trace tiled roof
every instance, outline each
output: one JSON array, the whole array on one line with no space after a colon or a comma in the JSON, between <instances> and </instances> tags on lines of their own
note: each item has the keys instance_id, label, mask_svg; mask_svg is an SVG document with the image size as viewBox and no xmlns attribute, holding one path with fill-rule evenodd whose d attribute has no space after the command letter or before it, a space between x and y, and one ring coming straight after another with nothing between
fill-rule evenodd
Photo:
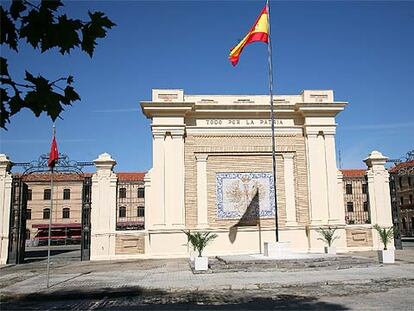
<instances>
[{"instance_id":1,"label":"tiled roof","mask_svg":"<svg viewBox=\"0 0 414 311\"><path fill-rule=\"evenodd\" d=\"M85 177L91 177L93 173L84 173L80 174L72 173L54 173L54 181L58 182L71 181L81 181ZM144 181L144 177L147 172L119 172L115 174L117 175L120 181ZM50 182L51 178L51 174L48 172L43 173L34 173L24 176L24 181L29 182ZM12 175L15 177L18 177L22 175L19 173L17 173Z\"/></svg>"},{"instance_id":2,"label":"tiled roof","mask_svg":"<svg viewBox=\"0 0 414 311\"><path fill-rule=\"evenodd\" d=\"M349 177L347 178L354 177L363 177L365 175L366 171L365 169L343 169L339 170L341 171L344 177Z\"/></svg>"},{"instance_id":3,"label":"tiled roof","mask_svg":"<svg viewBox=\"0 0 414 311\"><path fill-rule=\"evenodd\" d=\"M116 173L120 181L144 181L144 177L146 173L147 172L119 172L117 173Z\"/></svg>"},{"instance_id":4,"label":"tiled roof","mask_svg":"<svg viewBox=\"0 0 414 311\"><path fill-rule=\"evenodd\" d=\"M397 165L389 169L389 172L392 173L398 172L398 170L403 169L401 168L412 167L414 166L414 160L412 160L410 161L400 163Z\"/></svg>"}]
</instances>

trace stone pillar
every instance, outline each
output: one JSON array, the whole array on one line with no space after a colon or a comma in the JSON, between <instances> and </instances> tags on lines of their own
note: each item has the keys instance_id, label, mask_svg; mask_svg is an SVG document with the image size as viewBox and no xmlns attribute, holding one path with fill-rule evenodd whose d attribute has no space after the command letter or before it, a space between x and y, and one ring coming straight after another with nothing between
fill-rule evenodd
<instances>
[{"instance_id":1,"label":"stone pillar","mask_svg":"<svg viewBox=\"0 0 414 311\"><path fill-rule=\"evenodd\" d=\"M208 207L207 184L207 162L208 154L196 154L197 176L197 226L200 228L204 228L208 227Z\"/></svg>"},{"instance_id":2,"label":"stone pillar","mask_svg":"<svg viewBox=\"0 0 414 311\"><path fill-rule=\"evenodd\" d=\"M392 219L391 202L389 184L389 174L384 165L385 165L387 158L377 151L372 151L370 155L364 160L368 168L367 172L369 200L371 219L371 224L373 225L377 224L382 227L389 227L393 226ZM374 228L372 233L373 237L373 245L374 249L381 249L383 248L378 235ZM394 248L394 244L390 243L387 247Z\"/></svg>"},{"instance_id":3,"label":"stone pillar","mask_svg":"<svg viewBox=\"0 0 414 311\"><path fill-rule=\"evenodd\" d=\"M92 178L92 194L91 217L91 260L107 260L112 259L115 255L115 242L116 220L117 176L112 170L116 163L108 153L103 153L94 161L96 168L96 172Z\"/></svg>"},{"instance_id":4,"label":"stone pillar","mask_svg":"<svg viewBox=\"0 0 414 311\"><path fill-rule=\"evenodd\" d=\"M165 200L164 204L165 210L165 223L168 228L178 228L183 229L185 222L184 190L184 129L182 128L171 129L166 133L165 144Z\"/></svg>"},{"instance_id":5,"label":"stone pillar","mask_svg":"<svg viewBox=\"0 0 414 311\"><path fill-rule=\"evenodd\" d=\"M150 216L148 220L148 229L164 228L166 223L165 218L165 182L164 178L165 174L165 165L164 158L165 160L164 147L165 131L157 131L153 128L153 158L152 181L152 188L157 189L157 193L153 197L153 205L150 211Z\"/></svg>"},{"instance_id":6,"label":"stone pillar","mask_svg":"<svg viewBox=\"0 0 414 311\"><path fill-rule=\"evenodd\" d=\"M307 129L306 142L307 140L307 152L309 171L309 184L310 206L310 216L311 224L316 226L327 223L327 213L328 209L327 194L326 168L323 131L318 131L314 132Z\"/></svg>"},{"instance_id":7,"label":"stone pillar","mask_svg":"<svg viewBox=\"0 0 414 311\"><path fill-rule=\"evenodd\" d=\"M0 154L0 227L1 225L0 234L0 264L7 264L9 241L9 225L10 219L11 197L12 179L12 175L10 172L11 162L5 154Z\"/></svg>"},{"instance_id":8,"label":"stone pillar","mask_svg":"<svg viewBox=\"0 0 414 311\"><path fill-rule=\"evenodd\" d=\"M326 173L327 194L328 212L328 224L344 224L344 219L339 217L341 216L340 210L343 210L338 205L338 198L344 198L340 195L342 191L338 192L338 188L337 179L338 169L336 163L335 135L335 129L325 129L324 132L324 141Z\"/></svg>"},{"instance_id":9,"label":"stone pillar","mask_svg":"<svg viewBox=\"0 0 414 311\"><path fill-rule=\"evenodd\" d=\"M286 207L286 226L293 226L297 225L296 214L295 186L294 171L294 153L284 153L282 154L284 161L284 183L285 187Z\"/></svg>"},{"instance_id":10,"label":"stone pillar","mask_svg":"<svg viewBox=\"0 0 414 311\"><path fill-rule=\"evenodd\" d=\"M145 218L145 229L148 229L149 225L147 225L151 223L151 213L148 212L153 209L154 203L154 199L152 185L152 181L151 183L152 177L152 169L146 173L144 177L145 197L145 214L144 212Z\"/></svg>"}]
</instances>

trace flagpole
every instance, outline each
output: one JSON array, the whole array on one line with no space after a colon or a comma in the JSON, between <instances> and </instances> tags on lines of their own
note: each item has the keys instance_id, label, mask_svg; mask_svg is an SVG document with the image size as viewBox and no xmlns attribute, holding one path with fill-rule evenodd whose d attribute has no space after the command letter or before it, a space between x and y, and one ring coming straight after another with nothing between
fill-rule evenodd
<instances>
[{"instance_id":1,"label":"flagpole","mask_svg":"<svg viewBox=\"0 0 414 311\"><path fill-rule=\"evenodd\" d=\"M50 182L51 189L50 194L51 192L50 205L49 221L48 234L48 241L47 260L47 288L49 288L50 267L51 239L51 232L53 212L53 194L54 178L54 174L53 165L51 168L51 184ZM53 137L55 137L55 124L53 124Z\"/></svg>"},{"instance_id":2,"label":"flagpole","mask_svg":"<svg viewBox=\"0 0 414 311\"><path fill-rule=\"evenodd\" d=\"M267 13L268 19L268 52L269 74L269 90L270 98L271 120L271 125L272 147L272 155L273 177L273 182L275 213L275 236L276 242L279 242L278 217L277 201L276 178L276 157L275 126L275 116L273 100L273 74L272 57L271 34L270 11L269 0L266 0Z\"/></svg>"}]
</instances>

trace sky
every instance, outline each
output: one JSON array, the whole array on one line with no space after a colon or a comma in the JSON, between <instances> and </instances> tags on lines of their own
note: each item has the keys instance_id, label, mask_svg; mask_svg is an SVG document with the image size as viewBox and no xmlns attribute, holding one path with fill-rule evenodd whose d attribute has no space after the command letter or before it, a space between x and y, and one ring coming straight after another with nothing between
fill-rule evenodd
<instances>
[{"instance_id":1,"label":"sky","mask_svg":"<svg viewBox=\"0 0 414 311\"><path fill-rule=\"evenodd\" d=\"M268 94L268 79L267 46L262 43L251 44L244 49L237 67L232 67L227 58L229 50L247 33L264 5L265 1L66 1L61 11L72 17L86 19L88 10L105 12L117 26L108 32L107 38L99 40L93 59L78 50L62 57L55 49L42 54L21 42L19 54L2 47L1 54L8 59L10 72L16 80L23 81L24 70L53 79L73 74L75 88L82 99L66 109L56 123L59 152L67 154L71 160L92 161L104 152L109 152L117 162L115 171L146 171L152 167L152 139L149 120L142 113L139 104L140 100L150 100L152 88L182 88L186 94ZM337 119L337 148L341 152L341 168L362 168L366 165L362 161L374 149L391 158L400 158L414 148L414 1L271 1L271 21L275 93L281 95L298 94L304 89L333 89L336 100L350 102ZM12 117L7 131L0 129L0 153L6 153L13 162L33 161L50 150L52 121L46 115L37 118L27 109Z\"/></svg>"}]
</instances>

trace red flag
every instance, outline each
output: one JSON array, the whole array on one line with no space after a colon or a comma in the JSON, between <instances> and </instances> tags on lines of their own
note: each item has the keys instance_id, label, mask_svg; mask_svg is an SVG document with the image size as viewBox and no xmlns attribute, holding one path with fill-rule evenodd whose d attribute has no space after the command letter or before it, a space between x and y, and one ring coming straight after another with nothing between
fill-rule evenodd
<instances>
[{"instance_id":1,"label":"red flag","mask_svg":"<svg viewBox=\"0 0 414 311\"><path fill-rule=\"evenodd\" d=\"M48 165L51 168L53 168L58 160L59 158L59 156L55 136L53 136L53 138L52 142L49 156Z\"/></svg>"}]
</instances>

